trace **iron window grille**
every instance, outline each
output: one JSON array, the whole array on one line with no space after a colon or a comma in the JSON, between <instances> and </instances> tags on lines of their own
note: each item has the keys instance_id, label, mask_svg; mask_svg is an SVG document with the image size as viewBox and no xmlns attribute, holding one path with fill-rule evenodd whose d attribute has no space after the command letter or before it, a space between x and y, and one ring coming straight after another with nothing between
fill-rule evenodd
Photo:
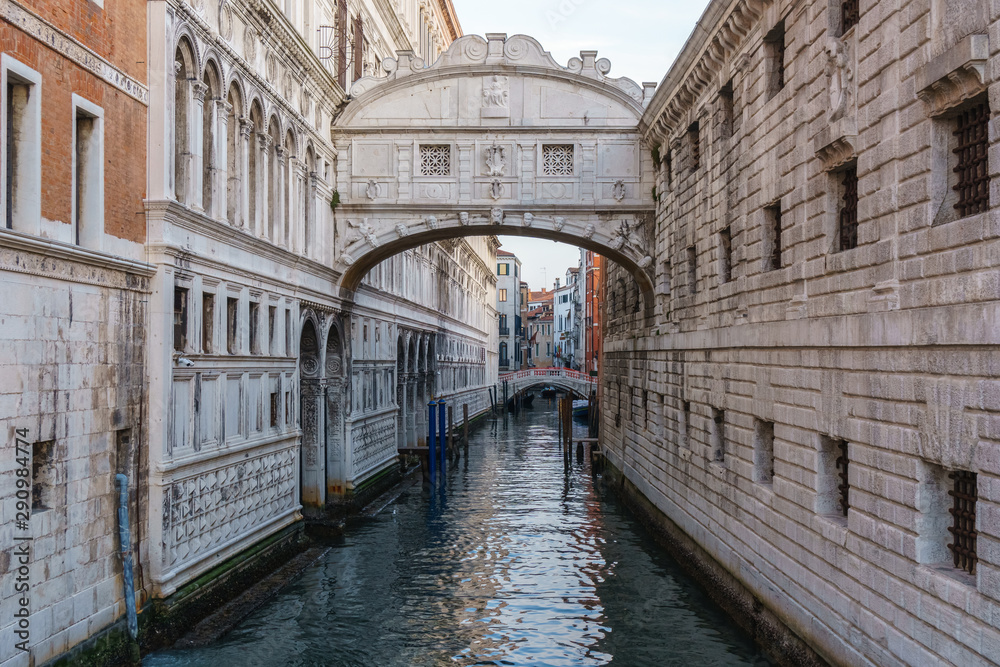
<instances>
[{"instance_id":1,"label":"iron window grille","mask_svg":"<svg viewBox=\"0 0 1000 667\"><path fill-rule=\"evenodd\" d=\"M847 518L849 507L849 493L850 489L849 480L849 473L848 442L841 440L838 445L840 453L835 462L840 482L838 486L839 494L839 502L843 516Z\"/></svg>"},{"instance_id":2,"label":"iron window grille","mask_svg":"<svg viewBox=\"0 0 1000 667\"><path fill-rule=\"evenodd\" d=\"M446 144L444 145L420 145L420 174L423 176L449 176L451 173L451 146Z\"/></svg>"},{"instance_id":3,"label":"iron window grille","mask_svg":"<svg viewBox=\"0 0 1000 667\"><path fill-rule=\"evenodd\" d=\"M695 122L688 128L688 136L690 148L692 165L692 170L697 170L700 165L700 130L699 123Z\"/></svg>"},{"instance_id":4,"label":"iron window grille","mask_svg":"<svg viewBox=\"0 0 1000 667\"><path fill-rule=\"evenodd\" d=\"M953 170L957 175L957 181L953 188L959 195L954 207L962 217L984 212L988 209L989 201L988 149L989 143L988 134L989 108L986 100L960 113L956 118L956 128L953 134L957 139L957 147L952 151L958 156L957 164Z\"/></svg>"},{"instance_id":5,"label":"iron window grille","mask_svg":"<svg viewBox=\"0 0 1000 667\"><path fill-rule=\"evenodd\" d=\"M858 185L857 168L855 164L844 171L841 183L843 192L841 205L839 213L839 226L840 250L848 250L858 247L858 218L857 214L858 194Z\"/></svg>"},{"instance_id":6,"label":"iron window grille","mask_svg":"<svg viewBox=\"0 0 1000 667\"><path fill-rule=\"evenodd\" d=\"M774 270L782 267L782 224L780 203L767 208L767 212L770 219L770 252L767 258L767 265L766 270Z\"/></svg>"},{"instance_id":7,"label":"iron window grille","mask_svg":"<svg viewBox=\"0 0 1000 667\"><path fill-rule=\"evenodd\" d=\"M841 34L845 33L856 25L859 21L860 15L859 4L859 0L843 0L841 3Z\"/></svg>"},{"instance_id":8,"label":"iron window grille","mask_svg":"<svg viewBox=\"0 0 1000 667\"><path fill-rule=\"evenodd\" d=\"M949 529L953 541L947 545L953 556L954 566L974 575L978 559L977 555L976 506L978 497L977 490L977 473L965 471L955 471L948 474L953 483L953 488L948 492L954 501L953 507L949 510L952 516L952 525Z\"/></svg>"},{"instance_id":9,"label":"iron window grille","mask_svg":"<svg viewBox=\"0 0 1000 667\"><path fill-rule=\"evenodd\" d=\"M785 86L785 29L783 20L771 30L765 38L766 53L770 61L769 66L769 83L768 98L772 97Z\"/></svg>"},{"instance_id":10,"label":"iron window grille","mask_svg":"<svg viewBox=\"0 0 1000 667\"><path fill-rule=\"evenodd\" d=\"M571 144L566 145L562 144L554 144L550 145L543 145L542 150L542 165L543 175L561 175L572 176L574 172L574 146Z\"/></svg>"}]
</instances>

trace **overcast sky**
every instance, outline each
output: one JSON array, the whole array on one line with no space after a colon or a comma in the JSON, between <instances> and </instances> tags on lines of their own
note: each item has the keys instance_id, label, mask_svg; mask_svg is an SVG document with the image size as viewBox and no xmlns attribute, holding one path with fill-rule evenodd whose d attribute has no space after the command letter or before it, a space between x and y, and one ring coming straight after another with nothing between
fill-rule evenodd
<instances>
[{"instance_id":1,"label":"overcast sky","mask_svg":"<svg viewBox=\"0 0 1000 667\"><path fill-rule=\"evenodd\" d=\"M529 35L538 39L544 48L550 51L557 62L564 65L581 50L598 50L598 57L608 57L613 65L608 76L631 78L637 82L661 80L670 64L679 52L707 4L707 0L505 0L496 3L483 0L453 0L464 33L484 35L488 32ZM501 237L504 249L517 255L523 264L523 277L535 289L551 285L555 276L563 276L567 267L578 265L579 248L544 240L516 237Z\"/></svg>"}]
</instances>

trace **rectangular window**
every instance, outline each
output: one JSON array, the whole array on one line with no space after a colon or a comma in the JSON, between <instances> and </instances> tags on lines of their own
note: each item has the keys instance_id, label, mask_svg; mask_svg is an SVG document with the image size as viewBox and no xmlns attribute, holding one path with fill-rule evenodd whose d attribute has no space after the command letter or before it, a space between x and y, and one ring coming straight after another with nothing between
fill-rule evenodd
<instances>
[{"instance_id":1,"label":"rectangular window","mask_svg":"<svg viewBox=\"0 0 1000 667\"><path fill-rule=\"evenodd\" d=\"M988 132L990 116L988 99L983 99L956 116L953 134L958 143L952 152L957 156L957 163L953 170L957 177L953 190L958 194L954 206L960 217L986 212L989 206L989 178L988 157L989 139Z\"/></svg>"},{"instance_id":2,"label":"rectangular window","mask_svg":"<svg viewBox=\"0 0 1000 667\"><path fill-rule=\"evenodd\" d=\"M772 483L774 475L774 423L757 419L755 423L755 428L753 449L754 459L754 481L759 483L768 484Z\"/></svg>"},{"instance_id":3,"label":"rectangular window","mask_svg":"<svg viewBox=\"0 0 1000 667\"><path fill-rule=\"evenodd\" d=\"M848 442L821 435L817 460L817 491L816 512L822 515L834 515L846 518L849 507L848 457Z\"/></svg>"},{"instance_id":4,"label":"rectangular window","mask_svg":"<svg viewBox=\"0 0 1000 667\"><path fill-rule=\"evenodd\" d=\"M857 166L855 162L837 175L840 185L840 194L838 228L839 246L841 251L857 248L858 242L858 218L857 214L858 196L858 187Z\"/></svg>"},{"instance_id":5,"label":"rectangular window","mask_svg":"<svg viewBox=\"0 0 1000 667\"><path fill-rule=\"evenodd\" d=\"M188 289L175 286L174 295L173 334L173 342L174 350L180 352L184 352L187 344L188 308Z\"/></svg>"},{"instance_id":6,"label":"rectangular window","mask_svg":"<svg viewBox=\"0 0 1000 667\"><path fill-rule=\"evenodd\" d=\"M971 574L975 574L976 565L978 561L976 521L978 493L976 473L967 471L951 471L948 476L952 483L952 488L948 491L954 504L950 510L952 521L949 531L951 535L951 541L947 546L951 553L954 566Z\"/></svg>"},{"instance_id":7,"label":"rectangular window","mask_svg":"<svg viewBox=\"0 0 1000 667\"><path fill-rule=\"evenodd\" d=\"M719 96L719 123L721 134L724 138L729 138L733 136L735 111L734 106L734 90L732 80L730 80L720 89Z\"/></svg>"},{"instance_id":8,"label":"rectangular window","mask_svg":"<svg viewBox=\"0 0 1000 667\"><path fill-rule=\"evenodd\" d=\"M696 292L697 268L697 258L695 246L690 246L686 249L687 265L687 270L688 286L687 284L688 295L694 295Z\"/></svg>"},{"instance_id":9,"label":"rectangular window","mask_svg":"<svg viewBox=\"0 0 1000 667\"><path fill-rule=\"evenodd\" d=\"M100 249L103 237L104 219L103 136L103 109L74 94L72 98L75 118L73 132L74 152L72 158L72 210L75 243L90 248Z\"/></svg>"},{"instance_id":10,"label":"rectangular window","mask_svg":"<svg viewBox=\"0 0 1000 667\"><path fill-rule=\"evenodd\" d=\"M859 22L860 15L859 6L859 0L842 0L840 7L840 29L839 34L842 35L847 32Z\"/></svg>"},{"instance_id":11,"label":"rectangular window","mask_svg":"<svg viewBox=\"0 0 1000 667\"><path fill-rule=\"evenodd\" d=\"M213 352L213 346L215 306L214 294L203 292L202 297L202 327L201 336L202 352L207 354Z\"/></svg>"},{"instance_id":12,"label":"rectangular window","mask_svg":"<svg viewBox=\"0 0 1000 667\"><path fill-rule=\"evenodd\" d=\"M3 208L4 224L5 228L38 235L41 215L41 132L40 75L4 53L0 55L4 98L2 108L3 120L0 130L3 135L4 148L0 165L4 187L4 197L0 198Z\"/></svg>"},{"instance_id":13,"label":"rectangular window","mask_svg":"<svg viewBox=\"0 0 1000 667\"><path fill-rule=\"evenodd\" d=\"M420 176L449 176L451 173L451 148L449 144L420 145Z\"/></svg>"},{"instance_id":14,"label":"rectangular window","mask_svg":"<svg viewBox=\"0 0 1000 667\"><path fill-rule=\"evenodd\" d=\"M767 79L767 97L771 100L785 85L785 30L784 21L780 21L765 37L764 42Z\"/></svg>"},{"instance_id":15,"label":"rectangular window","mask_svg":"<svg viewBox=\"0 0 1000 667\"><path fill-rule=\"evenodd\" d=\"M239 298L228 297L227 300L227 316L226 320L227 328L227 352L230 354L237 354L239 350L238 322L239 310Z\"/></svg>"},{"instance_id":16,"label":"rectangular window","mask_svg":"<svg viewBox=\"0 0 1000 667\"><path fill-rule=\"evenodd\" d=\"M712 441L713 461L724 464L726 455L725 424L725 410L712 408L712 431L711 435Z\"/></svg>"},{"instance_id":17,"label":"rectangular window","mask_svg":"<svg viewBox=\"0 0 1000 667\"><path fill-rule=\"evenodd\" d=\"M250 302L249 309L249 348L251 354L260 354L259 337L259 303L255 302Z\"/></svg>"},{"instance_id":18,"label":"rectangular window","mask_svg":"<svg viewBox=\"0 0 1000 667\"><path fill-rule=\"evenodd\" d=\"M293 356L293 352L294 348L293 343L293 330L292 325L291 310L286 308L285 313L285 356Z\"/></svg>"},{"instance_id":19,"label":"rectangular window","mask_svg":"<svg viewBox=\"0 0 1000 667\"><path fill-rule=\"evenodd\" d=\"M507 289L501 289L499 290L498 291L498 300L501 302L506 302L507 300Z\"/></svg>"},{"instance_id":20,"label":"rectangular window","mask_svg":"<svg viewBox=\"0 0 1000 667\"><path fill-rule=\"evenodd\" d=\"M56 484L57 472L54 464L55 442L50 440L32 443L32 483L31 487L32 501L32 512L38 512L56 507L54 492Z\"/></svg>"},{"instance_id":21,"label":"rectangular window","mask_svg":"<svg viewBox=\"0 0 1000 667\"><path fill-rule=\"evenodd\" d=\"M687 131L688 145L692 170L697 170L700 166L700 128L698 122L694 122L689 127Z\"/></svg>"},{"instance_id":22,"label":"rectangular window","mask_svg":"<svg viewBox=\"0 0 1000 667\"><path fill-rule=\"evenodd\" d=\"M691 402L686 400L682 402L683 414L683 424L681 425L683 438L683 445L689 448L691 445L690 437L691 437Z\"/></svg>"},{"instance_id":23,"label":"rectangular window","mask_svg":"<svg viewBox=\"0 0 1000 667\"><path fill-rule=\"evenodd\" d=\"M268 311L268 338L269 352L272 356L278 354L275 326L276 326L276 316L277 308L274 306L269 306Z\"/></svg>"},{"instance_id":24,"label":"rectangular window","mask_svg":"<svg viewBox=\"0 0 1000 667\"><path fill-rule=\"evenodd\" d=\"M504 276L509 274L509 265L505 263L499 263L497 266L497 275Z\"/></svg>"},{"instance_id":25,"label":"rectangular window","mask_svg":"<svg viewBox=\"0 0 1000 667\"><path fill-rule=\"evenodd\" d=\"M574 146L571 144L550 144L542 146L542 175L571 176L574 174Z\"/></svg>"},{"instance_id":26,"label":"rectangular window","mask_svg":"<svg viewBox=\"0 0 1000 667\"><path fill-rule=\"evenodd\" d=\"M551 342L547 342L546 345L546 356L551 355Z\"/></svg>"},{"instance_id":27,"label":"rectangular window","mask_svg":"<svg viewBox=\"0 0 1000 667\"><path fill-rule=\"evenodd\" d=\"M671 293L672 277L672 264L669 259L664 262L663 269L663 277L664 293L668 295Z\"/></svg>"},{"instance_id":28,"label":"rectangular window","mask_svg":"<svg viewBox=\"0 0 1000 667\"><path fill-rule=\"evenodd\" d=\"M731 228L728 226L720 232L719 240L720 246L720 283L726 283L731 280L732 255L731 238Z\"/></svg>"},{"instance_id":29,"label":"rectangular window","mask_svg":"<svg viewBox=\"0 0 1000 667\"><path fill-rule=\"evenodd\" d=\"M764 271L776 270L782 267L782 226L780 202L764 209Z\"/></svg>"},{"instance_id":30,"label":"rectangular window","mask_svg":"<svg viewBox=\"0 0 1000 667\"><path fill-rule=\"evenodd\" d=\"M273 390L270 394L270 402L269 423L271 428L277 428L279 425L279 393Z\"/></svg>"}]
</instances>

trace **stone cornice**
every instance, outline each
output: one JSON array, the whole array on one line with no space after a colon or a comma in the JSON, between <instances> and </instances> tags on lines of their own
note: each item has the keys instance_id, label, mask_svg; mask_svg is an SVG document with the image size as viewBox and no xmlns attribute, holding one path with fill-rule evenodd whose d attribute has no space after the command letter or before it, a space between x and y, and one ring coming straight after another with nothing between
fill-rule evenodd
<instances>
[{"instance_id":1,"label":"stone cornice","mask_svg":"<svg viewBox=\"0 0 1000 667\"><path fill-rule=\"evenodd\" d=\"M33 37L53 50L127 95L145 105L149 104L149 94L147 85L129 76L82 43L46 21L30 10L10 0L0 0L0 17L18 29Z\"/></svg>"},{"instance_id":2,"label":"stone cornice","mask_svg":"<svg viewBox=\"0 0 1000 667\"><path fill-rule=\"evenodd\" d=\"M967 35L955 45L917 70L915 74L915 85L918 97L928 106L930 116L941 115L986 90L986 67L989 56L989 39L986 34Z\"/></svg>"},{"instance_id":3,"label":"stone cornice","mask_svg":"<svg viewBox=\"0 0 1000 667\"><path fill-rule=\"evenodd\" d=\"M149 291L148 279L155 275L156 267L151 264L121 257L71 244L0 228L0 271L9 271L47 277L52 279L143 292Z\"/></svg>"},{"instance_id":4,"label":"stone cornice","mask_svg":"<svg viewBox=\"0 0 1000 667\"><path fill-rule=\"evenodd\" d=\"M661 144L669 139L682 123L686 113L740 49L762 15L766 4L765 0L713 0L705 10L695 29L659 86L643 117L647 141L651 145Z\"/></svg>"}]
</instances>

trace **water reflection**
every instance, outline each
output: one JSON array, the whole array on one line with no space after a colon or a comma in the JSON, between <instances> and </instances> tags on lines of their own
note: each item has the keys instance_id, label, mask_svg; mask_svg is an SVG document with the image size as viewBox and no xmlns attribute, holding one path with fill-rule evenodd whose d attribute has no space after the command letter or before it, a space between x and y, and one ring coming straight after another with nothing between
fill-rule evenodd
<instances>
[{"instance_id":1,"label":"water reflection","mask_svg":"<svg viewBox=\"0 0 1000 667\"><path fill-rule=\"evenodd\" d=\"M588 467L574 462L566 471L556 436L554 402L536 400L535 410L489 424L474 434L467 458L450 469L445 493L413 487L375 518L350 529L326 557L220 641L205 649L161 652L144 659L146 665L455 665L733 665L766 664L755 648L702 593L689 582L631 518L610 499L599 496L593 488Z\"/></svg>"}]
</instances>

